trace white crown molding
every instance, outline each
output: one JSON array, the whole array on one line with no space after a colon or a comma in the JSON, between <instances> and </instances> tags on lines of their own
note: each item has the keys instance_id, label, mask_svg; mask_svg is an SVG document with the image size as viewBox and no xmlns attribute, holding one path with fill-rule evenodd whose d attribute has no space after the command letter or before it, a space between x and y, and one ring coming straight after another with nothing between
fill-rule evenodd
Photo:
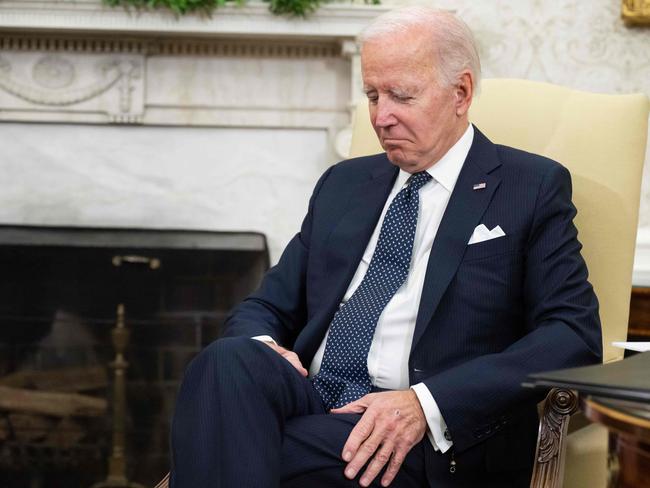
<instances>
[{"instance_id":1,"label":"white crown molding","mask_svg":"<svg viewBox=\"0 0 650 488\"><path fill-rule=\"evenodd\" d=\"M249 3L244 6L223 6L209 16L197 14L178 16L165 10L143 11L105 6L101 0L9 0L0 2L0 30L41 32L119 34L130 33L143 35L198 36L223 36L316 39L353 39L373 18L389 9L384 6L333 4L321 6L318 11L304 19L272 15L268 9L268 4L260 2Z\"/></svg>"}]
</instances>

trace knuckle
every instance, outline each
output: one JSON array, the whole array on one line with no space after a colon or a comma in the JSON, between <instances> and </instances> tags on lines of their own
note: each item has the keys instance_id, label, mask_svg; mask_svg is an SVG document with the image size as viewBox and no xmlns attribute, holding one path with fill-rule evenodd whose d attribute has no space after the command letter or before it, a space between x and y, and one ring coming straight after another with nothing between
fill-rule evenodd
<instances>
[{"instance_id":1,"label":"knuckle","mask_svg":"<svg viewBox=\"0 0 650 488\"><path fill-rule=\"evenodd\" d=\"M389 468L396 471L402 464L404 459L400 455L394 454L391 459L390 461Z\"/></svg>"},{"instance_id":2,"label":"knuckle","mask_svg":"<svg viewBox=\"0 0 650 488\"><path fill-rule=\"evenodd\" d=\"M402 443L406 445L411 446L415 444L415 435L411 432L404 432L400 437Z\"/></svg>"},{"instance_id":3,"label":"knuckle","mask_svg":"<svg viewBox=\"0 0 650 488\"><path fill-rule=\"evenodd\" d=\"M369 436L371 432L371 427L368 425L364 423L360 423L358 424L357 425L358 431L364 438Z\"/></svg>"},{"instance_id":4,"label":"knuckle","mask_svg":"<svg viewBox=\"0 0 650 488\"><path fill-rule=\"evenodd\" d=\"M377 447L375 444L368 442L367 442L362 445L362 450L368 454L372 454L376 451Z\"/></svg>"},{"instance_id":5,"label":"knuckle","mask_svg":"<svg viewBox=\"0 0 650 488\"><path fill-rule=\"evenodd\" d=\"M384 465L388 462L390 458L390 454L382 451L383 452L379 452L375 457L375 460L383 465Z\"/></svg>"}]
</instances>

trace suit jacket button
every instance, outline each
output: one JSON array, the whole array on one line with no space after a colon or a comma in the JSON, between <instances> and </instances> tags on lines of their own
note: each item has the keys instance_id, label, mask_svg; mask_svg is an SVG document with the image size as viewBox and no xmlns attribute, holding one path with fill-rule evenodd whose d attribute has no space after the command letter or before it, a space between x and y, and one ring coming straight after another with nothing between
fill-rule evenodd
<instances>
[{"instance_id":1,"label":"suit jacket button","mask_svg":"<svg viewBox=\"0 0 650 488\"><path fill-rule=\"evenodd\" d=\"M445 440L450 441L452 440L448 429L447 428L444 432L444 436Z\"/></svg>"}]
</instances>

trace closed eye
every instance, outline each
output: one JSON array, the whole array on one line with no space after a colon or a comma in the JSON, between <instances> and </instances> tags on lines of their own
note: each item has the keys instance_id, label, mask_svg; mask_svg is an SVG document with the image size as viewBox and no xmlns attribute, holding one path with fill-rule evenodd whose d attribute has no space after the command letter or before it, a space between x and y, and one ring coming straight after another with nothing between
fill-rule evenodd
<instances>
[{"instance_id":1,"label":"closed eye","mask_svg":"<svg viewBox=\"0 0 650 488\"><path fill-rule=\"evenodd\" d=\"M389 95L392 99L399 103L407 103L415 99L415 97L405 94L401 92L390 92ZM366 94L370 104L377 104L379 97L377 93L373 91L367 91Z\"/></svg>"},{"instance_id":2,"label":"closed eye","mask_svg":"<svg viewBox=\"0 0 650 488\"><path fill-rule=\"evenodd\" d=\"M369 101L369 103L374 104L376 104L378 99L378 95L374 92L366 92L366 95Z\"/></svg>"},{"instance_id":3,"label":"closed eye","mask_svg":"<svg viewBox=\"0 0 650 488\"><path fill-rule=\"evenodd\" d=\"M400 94L392 94L392 97L397 101L401 103L405 103L410 101L414 99L414 97L406 95Z\"/></svg>"}]
</instances>

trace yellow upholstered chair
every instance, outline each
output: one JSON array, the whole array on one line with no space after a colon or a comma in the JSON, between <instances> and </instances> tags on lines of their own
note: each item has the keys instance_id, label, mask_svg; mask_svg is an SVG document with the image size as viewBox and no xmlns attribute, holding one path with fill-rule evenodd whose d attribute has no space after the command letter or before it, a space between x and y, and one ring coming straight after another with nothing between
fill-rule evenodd
<instances>
[{"instance_id":1,"label":"yellow upholstered chair","mask_svg":"<svg viewBox=\"0 0 650 488\"><path fill-rule=\"evenodd\" d=\"M624 351L611 346L612 341L626 340L642 171L646 143L649 105L646 95L604 95L577 91L549 84L523 80L493 79L483 81L480 95L474 100L470 113L470 120L494 142L519 148L549 157L560 162L571 171L573 183L573 200L578 210L576 223L592 283L599 300L602 325L605 362L621 359ZM605 487L607 436L603 428L592 425L568 435L565 486L598 488ZM350 156L372 154L382 151L368 118L367 103L363 102L356 109ZM547 481L542 486L556 486ZM557 474L561 483L561 467Z\"/></svg>"}]
</instances>

